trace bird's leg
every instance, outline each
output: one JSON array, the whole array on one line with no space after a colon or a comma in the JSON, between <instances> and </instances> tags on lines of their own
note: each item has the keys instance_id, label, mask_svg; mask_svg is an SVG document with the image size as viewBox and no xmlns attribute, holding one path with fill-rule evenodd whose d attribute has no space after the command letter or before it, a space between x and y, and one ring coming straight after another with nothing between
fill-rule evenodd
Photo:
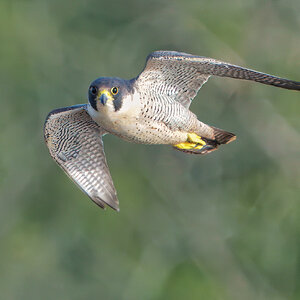
<instances>
[{"instance_id":1,"label":"bird's leg","mask_svg":"<svg viewBox=\"0 0 300 300\"><path fill-rule=\"evenodd\" d=\"M196 134L194 133L188 133L186 142L181 143L174 145L175 148L187 150L194 149L200 150L199 149L206 145L206 142L202 140L202 138Z\"/></svg>"},{"instance_id":2,"label":"bird's leg","mask_svg":"<svg viewBox=\"0 0 300 300\"><path fill-rule=\"evenodd\" d=\"M194 133L188 133L188 136L187 141L189 142L196 143L203 146L206 145L206 142L203 140L202 139L200 136Z\"/></svg>"}]
</instances>

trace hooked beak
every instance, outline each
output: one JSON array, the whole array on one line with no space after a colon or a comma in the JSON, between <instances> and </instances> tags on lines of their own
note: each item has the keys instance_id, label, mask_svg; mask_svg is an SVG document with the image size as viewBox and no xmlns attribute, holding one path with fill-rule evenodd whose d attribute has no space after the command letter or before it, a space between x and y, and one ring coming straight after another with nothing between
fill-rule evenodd
<instances>
[{"instance_id":1,"label":"hooked beak","mask_svg":"<svg viewBox=\"0 0 300 300\"><path fill-rule=\"evenodd\" d=\"M107 95L104 93L102 93L99 99L102 104L105 105L108 99Z\"/></svg>"},{"instance_id":2,"label":"hooked beak","mask_svg":"<svg viewBox=\"0 0 300 300\"><path fill-rule=\"evenodd\" d=\"M99 94L99 99L102 104L103 105L105 106L107 102L107 101L112 100L113 100L113 99L110 93L108 93L110 92L106 90L102 90Z\"/></svg>"},{"instance_id":3,"label":"hooked beak","mask_svg":"<svg viewBox=\"0 0 300 300\"><path fill-rule=\"evenodd\" d=\"M104 106L106 105L107 101L113 101L114 99L111 94L108 90L104 89L105 90L100 91L98 95L98 98L99 100L102 104Z\"/></svg>"}]
</instances>

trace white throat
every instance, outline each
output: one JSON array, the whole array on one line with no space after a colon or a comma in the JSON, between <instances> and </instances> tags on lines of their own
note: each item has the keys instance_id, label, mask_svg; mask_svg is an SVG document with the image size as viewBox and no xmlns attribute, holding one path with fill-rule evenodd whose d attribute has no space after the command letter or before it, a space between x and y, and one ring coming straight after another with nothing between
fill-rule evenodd
<instances>
[{"instance_id":1,"label":"white throat","mask_svg":"<svg viewBox=\"0 0 300 300\"><path fill-rule=\"evenodd\" d=\"M108 131L112 131L114 132L122 130L125 127L130 126L135 123L137 119L140 115L141 110L141 106L139 94L135 91L132 95L128 94L127 96L122 99L122 106L118 111L114 111L113 106L105 106L97 111L89 104L87 108L89 114L94 121L99 125Z\"/></svg>"}]
</instances>

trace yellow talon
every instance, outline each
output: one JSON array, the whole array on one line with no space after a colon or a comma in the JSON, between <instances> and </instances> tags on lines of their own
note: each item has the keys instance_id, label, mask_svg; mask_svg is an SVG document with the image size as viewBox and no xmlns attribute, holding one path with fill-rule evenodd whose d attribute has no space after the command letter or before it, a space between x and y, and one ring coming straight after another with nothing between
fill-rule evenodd
<instances>
[{"instance_id":1,"label":"yellow talon","mask_svg":"<svg viewBox=\"0 0 300 300\"><path fill-rule=\"evenodd\" d=\"M177 149L189 150L193 149L198 150L202 148L202 147L206 145L205 141L202 140L201 137L194 133L188 133L187 141L185 142L174 145L174 147L179 148Z\"/></svg>"},{"instance_id":2,"label":"yellow talon","mask_svg":"<svg viewBox=\"0 0 300 300\"><path fill-rule=\"evenodd\" d=\"M187 141L197 144L199 144L203 146L206 145L206 142L202 140L202 138L196 134L194 133L188 133L188 136Z\"/></svg>"},{"instance_id":3,"label":"yellow talon","mask_svg":"<svg viewBox=\"0 0 300 300\"><path fill-rule=\"evenodd\" d=\"M180 143L173 146L180 149L192 149L196 147L197 145L198 144L187 142L183 142L185 143Z\"/></svg>"}]
</instances>

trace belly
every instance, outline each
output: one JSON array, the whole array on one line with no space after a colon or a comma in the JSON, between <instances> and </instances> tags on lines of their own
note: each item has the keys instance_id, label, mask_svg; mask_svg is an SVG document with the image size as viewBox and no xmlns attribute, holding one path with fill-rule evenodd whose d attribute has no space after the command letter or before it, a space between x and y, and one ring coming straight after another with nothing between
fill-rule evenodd
<instances>
[{"instance_id":1,"label":"belly","mask_svg":"<svg viewBox=\"0 0 300 300\"><path fill-rule=\"evenodd\" d=\"M146 124L136 122L133 124L122 124L120 127L120 124L115 124L110 128L108 128L108 131L113 134L118 136L123 139L130 142L146 144L168 144L172 145L180 143L185 142L187 138L187 132L177 131L173 131L169 129L166 125L162 124L155 124L155 123L150 126Z\"/></svg>"},{"instance_id":2,"label":"belly","mask_svg":"<svg viewBox=\"0 0 300 300\"><path fill-rule=\"evenodd\" d=\"M139 118L130 118L125 115L116 117L110 117L104 114L91 112L89 112L94 121L103 128L110 133L115 135L127 141L136 143L151 144L168 144L172 145L180 143L185 142L187 138L187 132L182 131L178 130L172 130L162 122L150 120L146 120Z\"/></svg>"}]
</instances>

